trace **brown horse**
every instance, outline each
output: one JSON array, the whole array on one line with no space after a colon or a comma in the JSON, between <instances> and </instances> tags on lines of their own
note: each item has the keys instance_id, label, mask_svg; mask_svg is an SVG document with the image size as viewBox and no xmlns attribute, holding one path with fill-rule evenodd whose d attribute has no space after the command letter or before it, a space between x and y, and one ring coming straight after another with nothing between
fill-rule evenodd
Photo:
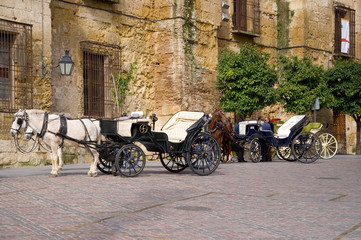
<instances>
[{"instance_id":1,"label":"brown horse","mask_svg":"<svg viewBox=\"0 0 361 240\"><path fill-rule=\"evenodd\" d=\"M223 157L222 161L225 162L224 156L225 157L226 155L226 160L228 163L229 159L229 155L230 155L232 151L231 144L232 146L233 134L233 125L229 117L227 118L225 114L222 109L218 109L213 113L211 118L211 122L208 128L212 136L216 138L222 149Z\"/></svg>"}]
</instances>

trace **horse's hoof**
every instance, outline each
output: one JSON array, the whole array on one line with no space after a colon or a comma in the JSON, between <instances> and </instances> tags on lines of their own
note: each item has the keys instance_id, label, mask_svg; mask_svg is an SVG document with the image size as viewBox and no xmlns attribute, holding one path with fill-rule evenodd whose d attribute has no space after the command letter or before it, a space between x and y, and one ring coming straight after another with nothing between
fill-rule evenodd
<instances>
[{"instance_id":1,"label":"horse's hoof","mask_svg":"<svg viewBox=\"0 0 361 240\"><path fill-rule=\"evenodd\" d=\"M49 177L58 177L58 174L50 174Z\"/></svg>"},{"instance_id":2,"label":"horse's hoof","mask_svg":"<svg viewBox=\"0 0 361 240\"><path fill-rule=\"evenodd\" d=\"M96 177L97 176L97 172L88 172L88 176L92 177Z\"/></svg>"}]
</instances>

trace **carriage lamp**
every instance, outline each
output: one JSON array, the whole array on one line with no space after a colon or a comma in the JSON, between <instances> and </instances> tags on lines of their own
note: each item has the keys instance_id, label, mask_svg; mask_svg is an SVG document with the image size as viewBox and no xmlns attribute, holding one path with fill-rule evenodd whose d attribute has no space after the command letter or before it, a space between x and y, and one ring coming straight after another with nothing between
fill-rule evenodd
<instances>
[{"instance_id":1,"label":"carriage lamp","mask_svg":"<svg viewBox=\"0 0 361 240\"><path fill-rule=\"evenodd\" d=\"M59 63L60 71L61 71L61 75L70 75L72 71L74 63L69 55L69 50L65 50L65 55L64 55Z\"/></svg>"}]
</instances>

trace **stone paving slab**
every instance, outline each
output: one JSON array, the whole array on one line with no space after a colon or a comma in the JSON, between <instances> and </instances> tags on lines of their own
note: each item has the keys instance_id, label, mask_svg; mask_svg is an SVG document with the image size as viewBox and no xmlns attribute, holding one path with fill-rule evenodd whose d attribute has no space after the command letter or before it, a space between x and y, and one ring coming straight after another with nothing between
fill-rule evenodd
<instances>
[{"instance_id":1,"label":"stone paving slab","mask_svg":"<svg viewBox=\"0 0 361 240\"><path fill-rule=\"evenodd\" d=\"M94 178L86 176L90 164L66 165L58 177L50 177L50 166L12 169L0 169L0 239L297 239L361 239L361 156L337 156L330 160L319 159L315 163L307 164L277 160L272 162L256 163L238 163L220 164L219 168L210 176L198 176L188 169L180 173L170 173L157 162L148 162L144 170L138 177L130 178L100 174Z\"/></svg>"}]
</instances>

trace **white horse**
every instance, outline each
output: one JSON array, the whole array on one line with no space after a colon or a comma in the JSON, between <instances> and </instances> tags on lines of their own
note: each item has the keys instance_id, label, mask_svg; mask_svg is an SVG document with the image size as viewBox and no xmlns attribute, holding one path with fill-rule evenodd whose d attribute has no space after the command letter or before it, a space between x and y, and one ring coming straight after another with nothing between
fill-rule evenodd
<instances>
[{"instance_id":1,"label":"white horse","mask_svg":"<svg viewBox=\"0 0 361 240\"><path fill-rule=\"evenodd\" d=\"M63 165L63 160L62 151L63 147L82 146L89 152L92 157L92 161L88 175L93 176L97 176L97 163L99 156L98 152L93 147L88 145L87 143L96 144L100 144L101 135L100 130L99 121L92 119L67 119L66 122L67 129L66 134L61 134L58 132L62 130L60 116L55 114L48 114L42 110L31 109L33 110L19 110L16 114L10 132L11 136L16 136L23 127L24 121L26 125L27 131L31 131L31 129L36 133L51 150L52 154L52 168L51 175L57 176L59 171Z\"/></svg>"}]
</instances>

